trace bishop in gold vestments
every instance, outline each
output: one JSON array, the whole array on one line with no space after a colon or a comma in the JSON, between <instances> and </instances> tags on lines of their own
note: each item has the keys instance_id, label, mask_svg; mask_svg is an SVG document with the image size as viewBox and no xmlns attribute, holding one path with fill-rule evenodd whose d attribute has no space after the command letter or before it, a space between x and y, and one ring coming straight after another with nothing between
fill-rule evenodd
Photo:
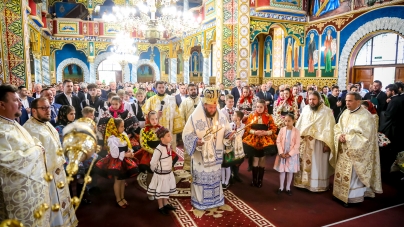
<instances>
[{"instance_id":1,"label":"bishop in gold vestments","mask_svg":"<svg viewBox=\"0 0 404 227\"><path fill-rule=\"evenodd\" d=\"M26 227L46 227L50 226L50 209L46 210L43 214L42 218L38 219L34 219L34 212L38 210L43 203L47 203L50 207L49 188L48 182L45 181L44 176L46 172L44 158L43 148L38 140L36 140L21 126L14 120L0 116L0 223L6 219L17 219Z\"/></svg>"},{"instance_id":2,"label":"bishop in gold vestments","mask_svg":"<svg viewBox=\"0 0 404 227\"><path fill-rule=\"evenodd\" d=\"M375 126L375 121L370 112L359 105L359 107L351 111L348 109L344 111L334 129L335 134L334 139L336 147L330 158L331 163L335 168L333 195L345 203L355 203L362 202L365 197L374 197L374 193L382 193L379 150L376 127ZM340 142L340 135L345 135L345 143Z\"/></svg>"}]
</instances>

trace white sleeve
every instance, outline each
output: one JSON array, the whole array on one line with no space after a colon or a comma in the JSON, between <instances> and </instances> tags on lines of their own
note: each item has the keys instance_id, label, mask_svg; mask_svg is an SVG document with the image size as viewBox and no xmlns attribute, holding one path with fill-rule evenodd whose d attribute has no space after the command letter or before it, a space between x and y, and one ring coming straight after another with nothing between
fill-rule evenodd
<instances>
[{"instance_id":1,"label":"white sleeve","mask_svg":"<svg viewBox=\"0 0 404 227\"><path fill-rule=\"evenodd\" d=\"M150 168L153 172L155 170L158 164L161 154L161 152L157 149L155 149L150 163Z\"/></svg>"},{"instance_id":2,"label":"white sleeve","mask_svg":"<svg viewBox=\"0 0 404 227\"><path fill-rule=\"evenodd\" d=\"M132 114L132 116L136 116L130 103L126 102L125 102L124 106L125 105L124 109L129 111L130 114Z\"/></svg>"},{"instance_id":3,"label":"white sleeve","mask_svg":"<svg viewBox=\"0 0 404 227\"><path fill-rule=\"evenodd\" d=\"M110 153L113 158L120 158L122 161L123 159L123 158L121 159L120 154L118 146L119 146L119 139L114 136L110 136L108 139L108 146L110 150ZM123 152L122 152L123 154L125 153Z\"/></svg>"},{"instance_id":4,"label":"white sleeve","mask_svg":"<svg viewBox=\"0 0 404 227\"><path fill-rule=\"evenodd\" d=\"M302 113L303 109L306 105L304 99L303 99L301 103L300 109L300 113Z\"/></svg>"}]
</instances>

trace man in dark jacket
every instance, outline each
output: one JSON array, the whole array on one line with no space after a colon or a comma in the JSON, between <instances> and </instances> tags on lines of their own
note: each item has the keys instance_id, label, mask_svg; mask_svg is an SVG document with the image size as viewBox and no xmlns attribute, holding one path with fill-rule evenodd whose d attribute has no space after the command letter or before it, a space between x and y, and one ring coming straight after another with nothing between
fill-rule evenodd
<instances>
[{"instance_id":1,"label":"man in dark jacket","mask_svg":"<svg viewBox=\"0 0 404 227\"><path fill-rule=\"evenodd\" d=\"M75 118L77 119L81 118L82 114L82 108L80 100L78 97L72 94L73 92L73 82L70 80L68 79L63 82L64 91L65 92L60 94L55 97L55 103L57 103L61 105L70 105L74 107L76 112Z\"/></svg>"},{"instance_id":2,"label":"man in dark jacket","mask_svg":"<svg viewBox=\"0 0 404 227\"><path fill-rule=\"evenodd\" d=\"M231 91L231 95L233 95L234 99L234 107L236 107L236 105L238 101L238 100L241 96L242 92L241 80L238 78L237 80L236 78L235 84L236 82L236 87L233 87Z\"/></svg>"},{"instance_id":3,"label":"man in dark jacket","mask_svg":"<svg viewBox=\"0 0 404 227\"><path fill-rule=\"evenodd\" d=\"M376 108L378 116L380 116L380 114L384 109L385 111L386 106L387 94L382 91L381 90L382 86L382 82L378 80L375 80L373 84L373 91L366 94L363 99L366 100L370 100Z\"/></svg>"},{"instance_id":4,"label":"man in dark jacket","mask_svg":"<svg viewBox=\"0 0 404 227\"><path fill-rule=\"evenodd\" d=\"M342 114L343 110L346 108L341 99L341 97L339 97L339 87L337 86L333 86L331 92L327 97L330 104L330 107L333 111L333 113L336 123L338 122L340 114Z\"/></svg>"}]
</instances>

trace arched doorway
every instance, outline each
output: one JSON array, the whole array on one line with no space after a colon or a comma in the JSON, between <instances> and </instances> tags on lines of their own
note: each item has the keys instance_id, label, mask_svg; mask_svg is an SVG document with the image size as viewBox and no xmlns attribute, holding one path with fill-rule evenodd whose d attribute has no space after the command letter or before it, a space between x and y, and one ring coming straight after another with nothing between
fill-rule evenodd
<instances>
[{"instance_id":1,"label":"arched doorway","mask_svg":"<svg viewBox=\"0 0 404 227\"><path fill-rule=\"evenodd\" d=\"M123 82L122 75L122 68L120 64L114 61L108 60L109 59L102 61L98 66L97 70L98 80L102 81L104 84L108 84L111 82L121 83Z\"/></svg>"},{"instance_id":2,"label":"arched doorway","mask_svg":"<svg viewBox=\"0 0 404 227\"><path fill-rule=\"evenodd\" d=\"M383 87L396 81L404 81L404 38L396 33L392 32L381 32L362 41L362 43L353 53L350 61L353 66L350 82L363 82L364 88L368 89L370 84L375 80L382 81Z\"/></svg>"},{"instance_id":3,"label":"arched doorway","mask_svg":"<svg viewBox=\"0 0 404 227\"><path fill-rule=\"evenodd\" d=\"M148 64L142 64L138 66L136 70L137 70L137 81L140 82L149 82L154 81L155 75L155 71L152 66L151 66Z\"/></svg>"},{"instance_id":4,"label":"arched doorway","mask_svg":"<svg viewBox=\"0 0 404 227\"><path fill-rule=\"evenodd\" d=\"M73 81L74 82L83 82L84 80L84 75L83 68L80 66L76 64L72 63L67 65L63 68L63 81L67 79L69 79Z\"/></svg>"}]
</instances>

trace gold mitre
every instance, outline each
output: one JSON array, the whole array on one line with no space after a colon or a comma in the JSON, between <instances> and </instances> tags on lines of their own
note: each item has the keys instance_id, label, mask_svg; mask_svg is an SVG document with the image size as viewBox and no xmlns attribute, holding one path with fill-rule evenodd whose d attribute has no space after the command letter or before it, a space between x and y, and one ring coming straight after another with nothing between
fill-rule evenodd
<instances>
[{"instance_id":1,"label":"gold mitre","mask_svg":"<svg viewBox=\"0 0 404 227\"><path fill-rule=\"evenodd\" d=\"M212 104L216 105L218 104L218 100L220 95L220 92L218 88L210 87L203 90L203 97L202 102L205 104Z\"/></svg>"}]
</instances>

